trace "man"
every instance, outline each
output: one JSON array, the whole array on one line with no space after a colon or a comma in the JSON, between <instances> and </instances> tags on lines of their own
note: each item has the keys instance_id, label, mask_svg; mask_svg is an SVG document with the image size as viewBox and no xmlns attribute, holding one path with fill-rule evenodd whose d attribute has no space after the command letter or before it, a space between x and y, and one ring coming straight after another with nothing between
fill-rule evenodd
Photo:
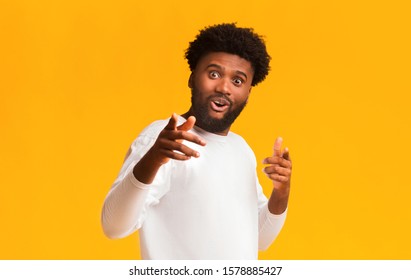
<instances>
[{"instance_id":1,"label":"man","mask_svg":"<svg viewBox=\"0 0 411 280\"><path fill-rule=\"evenodd\" d=\"M284 224L290 189L291 163L288 149L281 150L282 138L276 138L273 155L264 159L264 171L273 182L273 191L269 200L264 196L256 174L256 159L251 149L241 137L230 131L231 125L246 105L252 87L265 79L269 69L269 57L263 40L251 29L238 27L234 24L220 24L203 29L185 52L191 71L188 83L192 94L190 110L180 116L173 114L169 120L156 121L146 128L132 144L122 168L105 201L102 216L102 223L105 234L111 238L122 238L139 229L142 259L258 259L258 249L266 249L276 237Z\"/></svg>"}]
</instances>

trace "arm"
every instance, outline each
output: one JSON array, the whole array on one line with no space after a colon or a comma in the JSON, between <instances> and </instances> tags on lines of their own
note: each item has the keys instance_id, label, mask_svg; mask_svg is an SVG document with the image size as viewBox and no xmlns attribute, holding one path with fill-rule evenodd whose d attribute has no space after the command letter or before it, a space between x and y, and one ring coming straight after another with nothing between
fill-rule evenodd
<instances>
[{"instance_id":1,"label":"arm","mask_svg":"<svg viewBox=\"0 0 411 280\"><path fill-rule=\"evenodd\" d=\"M140 227L142 222L140 220L144 212L149 199L149 191L155 178L161 166L167 163L170 159L181 160L188 160L193 156L197 158L200 154L181 143L185 140L201 145L205 145L205 141L193 134L188 132L193 126L195 122L195 118L191 117L184 123L177 127L177 117L174 113L168 124L161 132L153 145L137 163L133 162L129 165L132 170L127 170L123 171L126 175L121 177L121 179L113 186L105 200L102 213L102 224L104 233L110 238L119 238L127 236Z\"/></svg>"}]
</instances>

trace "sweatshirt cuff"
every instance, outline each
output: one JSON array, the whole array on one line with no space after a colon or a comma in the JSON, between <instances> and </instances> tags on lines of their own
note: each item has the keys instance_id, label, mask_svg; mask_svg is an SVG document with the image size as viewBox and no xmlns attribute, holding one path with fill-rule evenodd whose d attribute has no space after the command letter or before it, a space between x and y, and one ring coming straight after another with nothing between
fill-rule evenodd
<instances>
[{"instance_id":1,"label":"sweatshirt cuff","mask_svg":"<svg viewBox=\"0 0 411 280\"><path fill-rule=\"evenodd\" d=\"M148 190L150 188L150 184L147 184L143 183L136 179L132 171L132 169L126 176L125 180L126 180L132 185L137 188L144 190Z\"/></svg>"},{"instance_id":2,"label":"sweatshirt cuff","mask_svg":"<svg viewBox=\"0 0 411 280\"><path fill-rule=\"evenodd\" d=\"M267 219L272 223L279 220L285 220L285 216L286 218L288 208L286 208L284 212L280 214L274 214L270 212L268 208L268 204L267 204L263 207L262 211L263 211Z\"/></svg>"}]
</instances>

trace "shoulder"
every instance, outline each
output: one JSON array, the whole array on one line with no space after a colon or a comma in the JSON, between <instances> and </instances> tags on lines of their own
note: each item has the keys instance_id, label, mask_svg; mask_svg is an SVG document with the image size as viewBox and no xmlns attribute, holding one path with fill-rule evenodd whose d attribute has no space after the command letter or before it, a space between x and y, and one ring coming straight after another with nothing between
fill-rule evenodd
<instances>
[{"instance_id":1,"label":"shoulder","mask_svg":"<svg viewBox=\"0 0 411 280\"><path fill-rule=\"evenodd\" d=\"M230 142L250 148L248 144L244 138L238 134L235 133L230 131L228 135L229 138L228 138Z\"/></svg>"},{"instance_id":2,"label":"shoulder","mask_svg":"<svg viewBox=\"0 0 411 280\"><path fill-rule=\"evenodd\" d=\"M253 151L249 145L243 137L235 133L230 131L228 135L229 136L229 140L231 144L236 146L236 147L241 149L245 152L249 154L251 155L249 156L255 157Z\"/></svg>"},{"instance_id":3,"label":"shoulder","mask_svg":"<svg viewBox=\"0 0 411 280\"><path fill-rule=\"evenodd\" d=\"M139 136L140 137L142 136L152 138L157 138L158 135L164 128L167 124L168 123L168 119L166 120L158 120L153 122L143 129Z\"/></svg>"},{"instance_id":4,"label":"shoulder","mask_svg":"<svg viewBox=\"0 0 411 280\"><path fill-rule=\"evenodd\" d=\"M144 145L142 146L151 145L157 138L160 133L168 123L168 120L158 120L153 122L144 128L133 142L132 147L133 148L134 148L139 145Z\"/></svg>"}]
</instances>

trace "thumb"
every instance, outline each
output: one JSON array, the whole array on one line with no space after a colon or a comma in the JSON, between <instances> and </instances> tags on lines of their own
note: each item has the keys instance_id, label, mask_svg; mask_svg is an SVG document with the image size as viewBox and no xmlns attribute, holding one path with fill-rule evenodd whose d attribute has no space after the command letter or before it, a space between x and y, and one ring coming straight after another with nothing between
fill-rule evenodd
<instances>
[{"instance_id":1,"label":"thumb","mask_svg":"<svg viewBox=\"0 0 411 280\"><path fill-rule=\"evenodd\" d=\"M289 154L289 149L287 147L284 149L283 158L290 161L291 161L290 152Z\"/></svg>"},{"instance_id":2,"label":"thumb","mask_svg":"<svg viewBox=\"0 0 411 280\"><path fill-rule=\"evenodd\" d=\"M174 130L176 129L177 119L177 115L174 113L173 113L168 123L165 128L165 129L170 130Z\"/></svg>"},{"instance_id":3,"label":"thumb","mask_svg":"<svg viewBox=\"0 0 411 280\"><path fill-rule=\"evenodd\" d=\"M281 156L281 146L283 141L282 137L277 137L277 139L275 141L273 151L274 149L274 154L272 155L277 156Z\"/></svg>"},{"instance_id":4,"label":"thumb","mask_svg":"<svg viewBox=\"0 0 411 280\"><path fill-rule=\"evenodd\" d=\"M196 121L196 118L194 116L190 116L184 123L177 127L178 130L188 131L193 128L194 125Z\"/></svg>"}]
</instances>

